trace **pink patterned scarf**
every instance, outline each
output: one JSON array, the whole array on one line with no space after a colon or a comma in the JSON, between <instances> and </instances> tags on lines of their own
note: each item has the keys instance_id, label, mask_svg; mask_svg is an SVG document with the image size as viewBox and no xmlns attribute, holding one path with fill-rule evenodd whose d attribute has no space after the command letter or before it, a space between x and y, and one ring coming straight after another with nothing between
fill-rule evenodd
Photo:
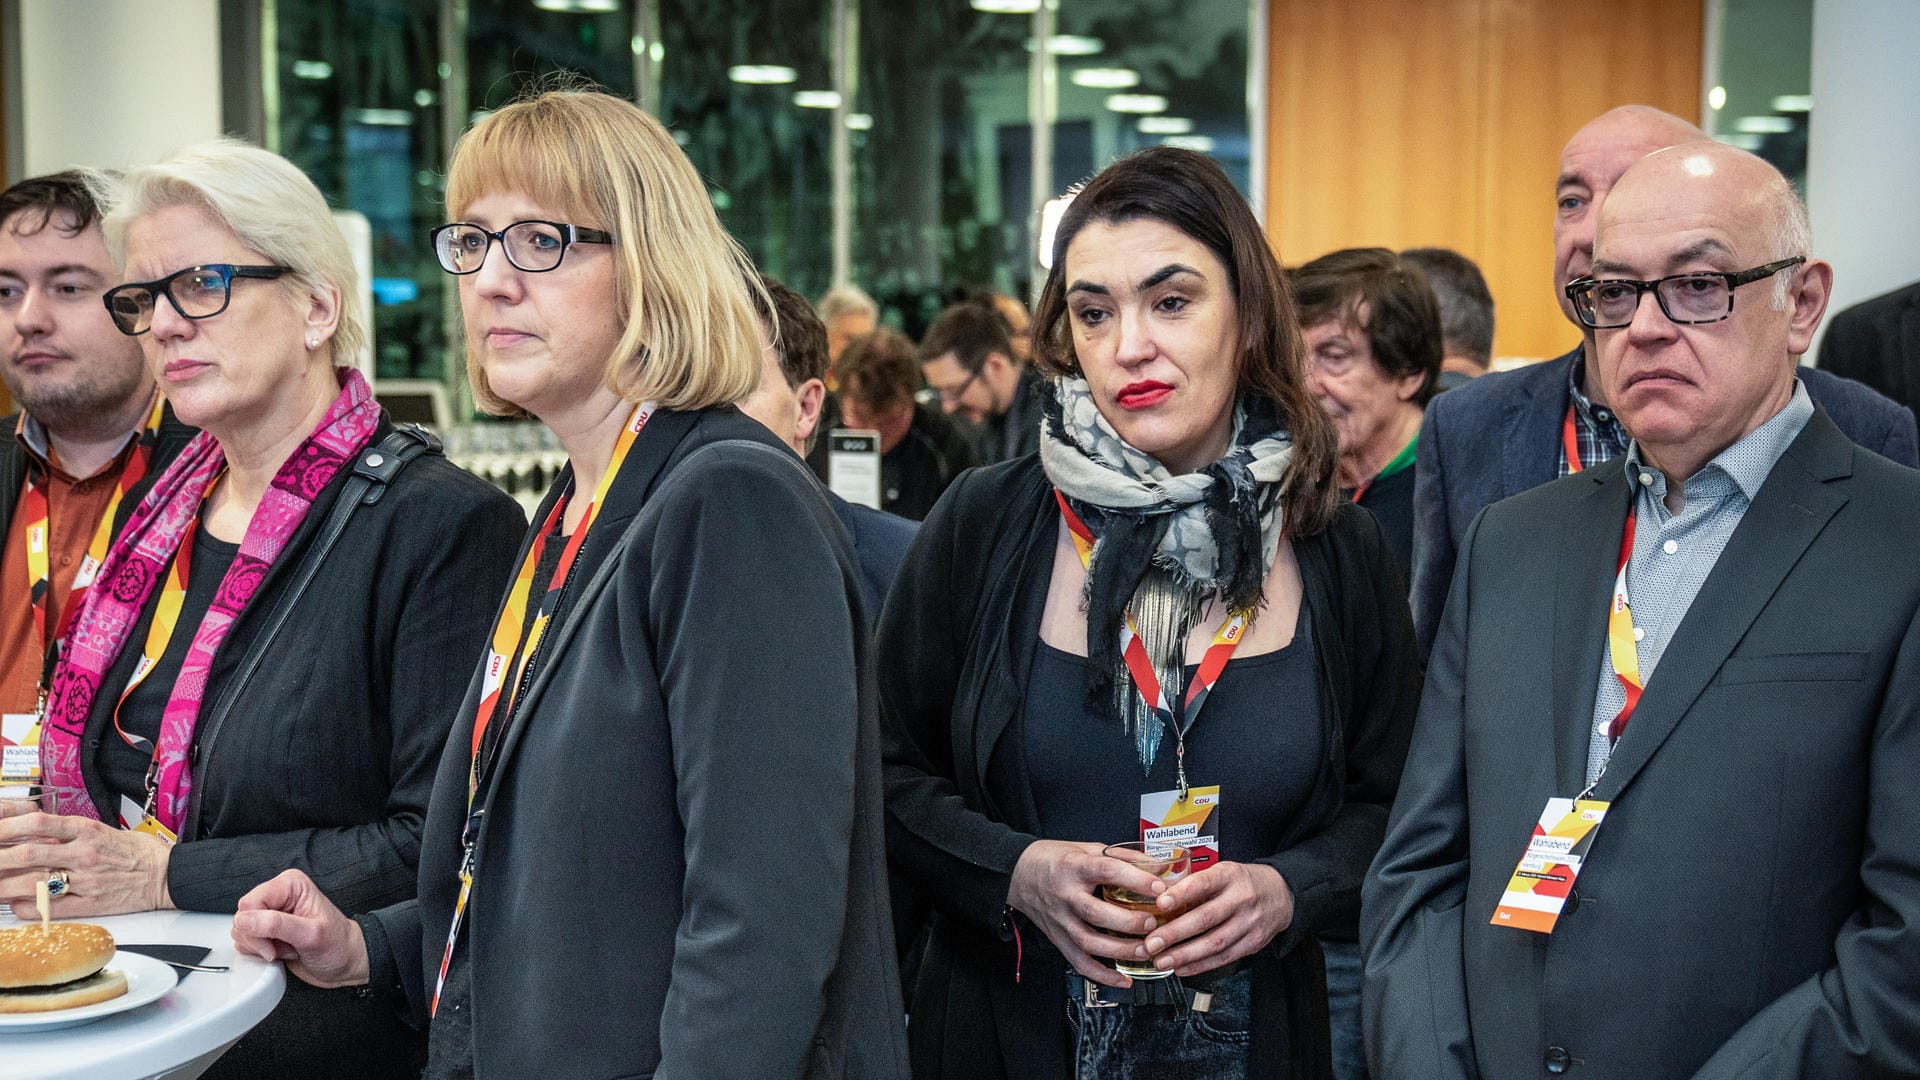
<instances>
[{"instance_id":1,"label":"pink patterned scarf","mask_svg":"<svg viewBox=\"0 0 1920 1080\"><path fill-rule=\"evenodd\" d=\"M54 672L40 746L44 783L73 791L85 788L80 754L85 724L108 672L127 643L149 597L162 584L181 541L200 512L203 495L225 464L224 451L209 433L196 436L154 484L116 538L70 630L65 649ZM320 490L370 441L381 415L367 382L357 371L342 368L342 390L317 427L280 468L251 519L241 545L194 636L164 710L156 751L158 786L154 814L167 829L178 833L192 787L187 761L215 652L301 523ZM99 820L99 813L90 798L63 796L57 812Z\"/></svg>"}]
</instances>

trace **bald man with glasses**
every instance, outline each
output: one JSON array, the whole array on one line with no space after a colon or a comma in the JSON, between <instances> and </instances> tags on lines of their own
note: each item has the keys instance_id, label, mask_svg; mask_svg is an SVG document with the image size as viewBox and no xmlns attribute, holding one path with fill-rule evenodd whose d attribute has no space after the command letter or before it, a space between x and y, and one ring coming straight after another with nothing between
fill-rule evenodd
<instances>
[{"instance_id":1,"label":"bald man with glasses","mask_svg":"<svg viewBox=\"0 0 1920 1080\"><path fill-rule=\"evenodd\" d=\"M1633 439L1623 455L1487 508L1465 535L1433 651L1407 768L1362 900L1369 1061L1378 1080L1460 1080L1567 1074L1599 1080L1765 1080L1920 1075L1920 788L1920 564L1911 559L1911 529L1920 516L1920 475L1855 445L1812 398L1795 362L1811 342L1830 297L1833 268L1812 255L1804 205L1772 165L1723 144L1696 141L1654 153L1626 169L1601 212L1590 268L1566 292L1571 311L1594 336L1587 374Z\"/></svg>"}]
</instances>

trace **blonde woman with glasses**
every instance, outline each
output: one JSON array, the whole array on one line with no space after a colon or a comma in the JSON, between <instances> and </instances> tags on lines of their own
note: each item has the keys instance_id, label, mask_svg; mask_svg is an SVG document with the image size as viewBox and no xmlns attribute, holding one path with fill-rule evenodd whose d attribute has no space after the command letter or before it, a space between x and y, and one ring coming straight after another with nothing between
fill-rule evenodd
<instances>
[{"instance_id":1,"label":"blonde woman with glasses","mask_svg":"<svg viewBox=\"0 0 1920 1080\"><path fill-rule=\"evenodd\" d=\"M494 412L532 414L556 433L571 462L538 512L441 763L421 856L420 900L349 920L292 871L245 898L234 939L318 986L361 986L430 1023L429 1077L891 1077L905 1075L905 1049L886 898L875 705L863 650L858 570L821 490L789 449L730 405L757 387L761 361L745 257L721 229L698 177L667 131L635 106L599 93L560 91L513 104L482 119L458 144L447 180L451 222L432 233L442 268L457 276L475 398Z\"/></svg>"}]
</instances>

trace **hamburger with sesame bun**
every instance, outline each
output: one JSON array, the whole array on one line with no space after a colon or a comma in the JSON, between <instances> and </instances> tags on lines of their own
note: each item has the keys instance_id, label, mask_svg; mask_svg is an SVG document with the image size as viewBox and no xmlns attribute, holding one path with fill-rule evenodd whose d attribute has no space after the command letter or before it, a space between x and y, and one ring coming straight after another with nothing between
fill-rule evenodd
<instances>
[{"instance_id":1,"label":"hamburger with sesame bun","mask_svg":"<svg viewBox=\"0 0 1920 1080\"><path fill-rule=\"evenodd\" d=\"M98 925L79 923L53 923L44 927L38 924L0 930L0 1014L44 1012L104 1002L127 994L128 984L124 973L104 970L116 951L111 933Z\"/></svg>"}]
</instances>

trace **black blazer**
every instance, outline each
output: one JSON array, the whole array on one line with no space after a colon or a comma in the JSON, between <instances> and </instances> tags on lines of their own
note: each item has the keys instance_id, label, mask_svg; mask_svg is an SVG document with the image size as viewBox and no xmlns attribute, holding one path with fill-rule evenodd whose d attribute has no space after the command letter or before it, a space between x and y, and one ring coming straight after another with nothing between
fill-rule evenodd
<instances>
[{"instance_id":1,"label":"black blazer","mask_svg":"<svg viewBox=\"0 0 1920 1080\"><path fill-rule=\"evenodd\" d=\"M1920 414L1920 281L1848 308L1833 317L1819 350L1819 367L1840 375L1856 379Z\"/></svg>"},{"instance_id":2,"label":"black blazer","mask_svg":"<svg viewBox=\"0 0 1920 1080\"><path fill-rule=\"evenodd\" d=\"M1920 476L1858 447L1819 411L1774 467L1677 630L1593 798L1612 801L1566 912L1550 937L1489 924L1547 798L1581 792L1619 544L1630 495L1620 459L1487 508L1464 541L1391 825L1364 892L1365 1010L1372 1074L1382 1080L1535 1077L1556 1061L1593 1080L1775 1080L1920 1075L1920 800L1920 565L1912 557L1912 529L1920 517Z\"/></svg>"},{"instance_id":3,"label":"black blazer","mask_svg":"<svg viewBox=\"0 0 1920 1080\"><path fill-rule=\"evenodd\" d=\"M1411 597L1416 636L1423 658L1433 645L1462 538L1475 515L1489 504L1557 479L1562 452L1563 424L1569 404L1569 369L1583 355L1581 346L1555 360L1482 376L1429 402L1417 447ZM1826 411L1848 439L1897 463L1920 468L1920 438L1912 415L1868 386L1804 365L1796 371L1814 403Z\"/></svg>"},{"instance_id":4,"label":"black blazer","mask_svg":"<svg viewBox=\"0 0 1920 1080\"><path fill-rule=\"evenodd\" d=\"M1022 704L1057 541L1059 515L1036 455L963 474L922 527L883 612L879 636L890 855L897 870L932 901L935 920L910 1011L915 1075L923 1079L1069 1076L1064 1013L1065 961L1022 919L1021 961L1004 914L1013 865L1036 836L1037 816L1013 725ZM1353 931L1361 875L1378 845L1410 731L1419 684L1405 599L1374 518L1346 503L1329 531L1294 542L1326 695L1328 755L1310 808L1265 863L1280 871L1296 894L1296 920L1254 960L1256 1016L1253 1076L1318 1077L1327 1073L1326 1000L1317 933Z\"/></svg>"},{"instance_id":5,"label":"black blazer","mask_svg":"<svg viewBox=\"0 0 1920 1080\"><path fill-rule=\"evenodd\" d=\"M0 536L9 528L27 477L28 454L15 435L21 414L17 412L0 419ZM157 476L171 462L199 430L178 420L169 405L164 407L161 425L157 432L154 457L149 463L148 476ZM115 516L118 522L135 500L123 499L121 512Z\"/></svg>"},{"instance_id":6,"label":"black blazer","mask_svg":"<svg viewBox=\"0 0 1920 1080\"><path fill-rule=\"evenodd\" d=\"M462 948L469 959L476 1077L897 1078L905 1075L905 1045L888 913L880 805L878 736L860 598L861 579L846 537L813 477L765 428L729 407L694 413L657 412L636 442L582 548L541 662L499 748ZM414 1017L424 1017L457 894L479 664L438 769L420 865L419 898L365 918L376 987L398 984ZM535 520L540 522L570 478L564 472Z\"/></svg>"},{"instance_id":7,"label":"black blazer","mask_svg":"<svg viewBox=\"0 0 1920 1080\"><path fill-rule=\"evenodd\" d=\"M343 910L364 912L413 895L422 824L435 768L467 679L466 659L480 654L526 518L511 498L432 453L408 464L377 504L359 507L222 724L201 724L190 752L195 786L167 874L171 900L182 909L231 913L244 892L290 867L304 870ZM320 991L292 981L276 1012L219 1061L209 1076L329 1077L370 1067L376 1074L419 1053L418 1043L379 1004L357 1001L350 991ZM214 658L201 715L213 718L244 655L280 605L287 586L352 474L343 468L322 491ZM103 821L117 821L118 801L105 787L98 765L118 692L133 672L158 595L157 589L110 673L84 727L83 773ZM159 474L156 470L121 503L122 522ZM369 449L393 430L383 417Z\"/></svg>"}]
</instances>

